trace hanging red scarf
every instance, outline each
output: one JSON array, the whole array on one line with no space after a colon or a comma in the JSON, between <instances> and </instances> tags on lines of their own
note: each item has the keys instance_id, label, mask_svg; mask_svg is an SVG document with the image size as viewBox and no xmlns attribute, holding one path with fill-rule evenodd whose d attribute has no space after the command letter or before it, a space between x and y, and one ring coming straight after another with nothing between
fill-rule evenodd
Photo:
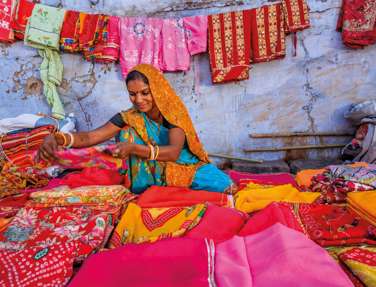
<instances>
[{"instance_id":1,"label":"hanging red scarf","mask_svg":"<svg viewBox=\"0 0 376 287\"><path fill-rule=\"evenodd\" d=\"M337 24L337 30L342 32L342 38L345 45L351 48L355 49L370 45L376 43L376 0L343 0L342 6L342 10Z\"/></svg>"},{"instance_id":2,"label":"hanging red scarf","mask_svg":"<svg viewBox=\"0 0 376 287\"><path fill-rule=\"evenodd\" d=\"M4 0L0 2L0 41L9 42L13 41L14 37L13 32L10 25L11 23L12 15L12 0Z\"/></svg>"},{"instance_id":3,"label":"hanging red scarf","mask_svg":"<svg viewBox=\"0 0 376 287\"><path fill-rule=\"evenodd\" d=\"M250 53L250 19L249 21L250 14L248 9L247 11L232 12L214 15L210 15L208 18L209 40L209 51L212 79L213 83L221 83L229 81L248 79L249 75Z\"/></svg>"},{"instance_id":4,"label":"hanging red scarf","mask_svg":"<svg viewBox=\"0 0 376 287\"><path fill-rule=\"evenodd\" d=\"M14 29L14 34L15 38L22 40L23 40L26 27L28 20L32 13L35 3L39 3L39 1L37 0L19 0L18 4L15 9L14 17L12 20L11 24L13 31Z\"/></svg>"},{"instance_id":5,"label":"hanging red scarf","mask_svg":"<svg viewBox=\"0 0 376 287\"><path fill-rule=\"evenodd\" d=\"M250 16L251 22L252 54L251 58L253 63L264 62L284 57L286 53L285 42L285 34L284 29L282 5L278 4L270 5L250 10L251 18Z\"/></svg>"},{"instance_id":6,"label":"hanging red scarf","mask_svg":"<svg viewBox=\"0 0 376 287\"><path fill-rule=\"evenodd\" d=\"M282 0L282 5L284 13L285 21L285 31L288 33L296 32L308 28L310 25L308 9L307 4L305 0Z\"/></svg>"},{"instance_id":7,"label":"hanging red scarf","mask_svg":"<svg viewBox=\"0 0 376 287\"><path fill-rule=\"evenodd\" d=\"M79 19L80 13L76 11L66 11L64 20L60 36L60 42L61 50L68 52L78 52L79 39L80 23Z\"/></svg>"}]
</instances>

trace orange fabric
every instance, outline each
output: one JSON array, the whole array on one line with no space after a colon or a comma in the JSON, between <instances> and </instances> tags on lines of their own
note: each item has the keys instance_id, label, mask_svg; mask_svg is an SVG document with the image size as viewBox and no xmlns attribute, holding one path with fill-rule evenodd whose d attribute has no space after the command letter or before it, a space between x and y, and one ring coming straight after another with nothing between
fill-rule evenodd
<instances>
[{"instance_id":1,"label":"orange fabric","mask_svg":"<svg viewBox=\"0 0 376 287\"><path fill-rule=\"evenodd\" d=\"M306 169L298 172L295 178L296 181L299 186L308 188L311 184L312 180L313 177L324 172L326 170L324 169Z\"/></svg>"}]
</instances>

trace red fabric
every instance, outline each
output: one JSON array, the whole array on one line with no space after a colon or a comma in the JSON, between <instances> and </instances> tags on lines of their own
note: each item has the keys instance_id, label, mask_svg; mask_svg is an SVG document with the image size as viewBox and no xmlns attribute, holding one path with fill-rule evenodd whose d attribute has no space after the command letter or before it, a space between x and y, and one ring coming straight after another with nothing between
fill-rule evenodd
<instances>
[{"instance_id":1,"label":"red fabric","mask_svg":"<svg viewBox=\"0 0 376 287\"><path fill-rule=\"evenodd\" d=\"M73 263L76 246L76 242L62 242L44 248L40 246L16 252L6 251L0 251L0 286L49 286L62 287L66 285L73 273Z\"/></svg>"},{"instance_id":2,"label":"red fabric","mask_svg":"<svg viewBox=\"0 0 376 287\"><path fill-rule=\"evenodd\" d=\"M293 176L289 173L281 173L261 174L257 174L235 171L236 170L231 170L227 172L230 177L235 184L241 189L245 187L249 183L253 183L265 185L279 185L290 184L297 188L299 188Z\"/></svg>"},{"instance_id":3,"label":"red fabric","mask_svg":"<svg viewBox=\"0 0 376 287\"><path fill-rule=\"evenodd\" d=\"M212 239L216 243L222 242L231 238L239 232L246 222L248 218L248 215L234 209L216 206L209 204L204 216L198 225L186 233L186 237L199 239L208 238Z\"/></svg>"},{"instance_id":4,"label":"red fabric","mask_svg":"<svg viewBox=\"0 0 376 287\"><path fill-rule=\"evenodd\" d=\"M306 204L299 204L299 216L310 238L322 246L345 246L366 243L364 244L376 245L376 227L371 224L349 209L344 206L334 205Z\"/></svg>"},{"instance_id":5,"label":"red fabric","mask_svg":"<svg viewBox=\"0 0 376 287\"><path fill-rule=\"evenodd\" d=\"M243 228L239 231L238 235L245 236L260 232L275 224L276 223L280 223L290 228L300 232L304 233L304 230L299 222L298 218L294 213L292 205L287 203L271 203L267 207L253 215L247 222Z\"/></svg>"},{"instance_id":6,"label":"red fabric","mask_svg":"<svg viewBox=\"0 0 376 287\"><path fill-rule=\"evenodd\" d=\"M342 32L342 39L344 44L349 47L355 49L362 48L369 45L376 43L376 2L373 0L343 0L341 13L337 23L337 30Z\"/></svg>"},{"instance_id":7,"label":"red fabric","mask_svg":"<svg viewBox=\"0 0 376 287\"><path fill-rule=\"evenodd\" d=\"M149 188L139 196L137 203L140 206L144 208L159 207L182 207L189 206L201 203L209 202L215 204L219 206L225 206L229 204L228 199L228 195L221 193L212 192L196 190L192 190L188 188L180 187L170 187L152 186Z\"/></svg>"},{"instance_id":8,"label":"red fabric","mask_svg":"<svg viewBox=\"0 0 376 287\"><path fill-rule=\"evenodd\" d=\"M213 83L221 83L231 81L248 79L249 75L250 55L250 13L248 9L244 11L232 12L208 16L208 37L210 64Z\"/></svg>"},{"instance_id":9,"label":"red fabric","mask_svg":"<svg viewBox=\"0 0 376 287\"><path fill-rule=\"evenodd\" d=\"M284 13L285 28L286 32L294 32L305 29L310 27L309 13L309 9L306 0L282 0L282 4Z\"/></svg>"},{"instance_id":10,"label":"red fabric","mask_svg":"<svg viewBox=\"0 0 376 287\"><path fill-rule=\"evenodd\" d=\"M370 250L365 249L361 248L354 248L349 250L348 250L343 253L341 253L339 257L342 261L353 260L351 261L356 261L365 265L375 267L376 265L376 252L373 252Z\"/></svg>"},{"instance_id":11,"label":"red fabric","mask_svg":"<svg viewBox=\"0 0 376 287\"><path fill-rule=\"evenodd\" d=\"M14 38L14 36L13 32L11 28L12 10L12 0L4 0L0 2L0 41L7 42L12 42Z\"/></svg>"},{"instance_id":12,"label":"red fabric","mask_svg":"<svg viewBox=\"0 0 376 287\"><path fill-rule=\"evenodd\" d=\"M29 198L29 194L22 194L18 195L15 195L7 197L0 199L0 217L4 217L6 218L14 216L17 214L18 210L25 206L25 205Z\"/></svg>"},{"instance_id":13,"label":"red fabric","mask_svg":"<svg viewBox=\"0 0 376 287\"><path fill-rule=\"evenodd\" d=\"M283 17L282 5L279 3L250 10L251 40L251 48L252 52L251 59L253 63L265 62L284 57L286 53L285 37Z\"/></svg>"},{"instance_id":14,"label":"red fabric","mask_svg":"<svg viewBox=\"0 0 376 287\"><path fill-rule=\"evenodd\" d=\"M24 39L24 35L26 27L28 20L32 13L33 7L34 9L35 3L41 2L38 0L19 0L18 4L15 10L14 19L13 17L11 25L14 32L15 39L16 38L22 40Z\"/></svg>"},{"instance_id":15,"label":"red fabric","mask_svg":"<svg viewBox=\"0 0 376 287\"><path fill-rule=\"evenodd\" d=\"M84 286L99 287L133 286L144 287L148 286L159 287L191 286L200 287L214 286L213 281L214 270L212 254L207 254L210 250L204 240L197 240L185 238L166 239L152 244L127 244L121 247L108 251L95 254L88 258L77 274L70 283L69 287L80 287Z\"/></svg>"},{"instance_id":16,"label":"red fabric","mask_svg":"<svg viewBox=\"0 0 376 287\"><path fill-rule=\"evenodd\" d=\"M80 27L79 44L80 50L84 50L94 46L97 43L98 37L100 34L99 32L103 26L103 19L104 15L94 14L90 14L80 13Z\"/></svg>"},{"instance_id":17,"label":"red fabric","mask_svg":"<svg viewBox=\"0 0 376 287\"><path fill-rule=\"evenodd\" d=\"M80 13L76 11L69 11L69 10L65 12L65 16L60 35L60 42L61 50L65 51L66 52L78 52L79 50L79 40L80 24L79 17Z\"/></svg>"}]
</instances>

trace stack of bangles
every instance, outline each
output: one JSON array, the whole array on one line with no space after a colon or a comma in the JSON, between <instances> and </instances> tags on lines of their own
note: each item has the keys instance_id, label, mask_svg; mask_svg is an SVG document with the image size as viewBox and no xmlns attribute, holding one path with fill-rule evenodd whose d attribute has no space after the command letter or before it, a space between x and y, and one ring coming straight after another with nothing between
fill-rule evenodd
<instances>
[{"instance_id":1,"label":"stack of bangles","mask_svg":"<svg viewBox=\"0 0 376 287\"><path fill-rule=\"evenodd\" d=\"M63 143L61 145L67 148L71 148L73 146L74 142L74 137L72 133L68 132L69 133L56 132L54 135L56 139L58 142L59 144L59 140L58 137L60 137L63 141ZM69 137L69 140L68 140L66 135L70 136Z\"/></svg>"},{"instance_id":2,"label":"stack of bangles","mask_svg":"<svg viewBox=\"0 0 376 287\"><path fill-rule=\"evenodd\" d=\"M159 152L159 147L158 145L154 146L152 144L148 144L149 150L150 148L150 153L149 160L156 160L158 158Z\"/></svg>"}]
</instances>

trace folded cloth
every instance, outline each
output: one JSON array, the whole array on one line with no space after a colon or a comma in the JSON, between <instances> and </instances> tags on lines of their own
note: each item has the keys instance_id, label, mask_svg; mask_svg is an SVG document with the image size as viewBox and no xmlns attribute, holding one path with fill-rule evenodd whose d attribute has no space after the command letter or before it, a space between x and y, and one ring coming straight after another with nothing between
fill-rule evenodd
<instances>
[{"instance_id":1,"label":"folded cloth","mask_svg":"<svg viewBox=\"0 0 376 287\"><path fill-rule=\"evenodd\" d=\"M307 189L311 186L312 182L312 178L317 175L321 174L326 170L324 169L303 169L305 170L298 171L295 178L297 185L303 189Z\"/></svg>"},{"instance_id":2,"label":"folded cloth","mask_svg":"<svg viewBox=\"0 0 376 287\"><path fill-rule=\"evenodd\" d=\"M93 47L98 41L99 37L102 37L101 32L103 28L104 22L104 15L94 14L80 13L79 18L80 29L79 32L79 50L83 51L87 50Z\"/></svg>"},{"instance_id":3,"label":"folded cloth","mask_svg":"<svg viewBox=\"0 0 376 287\"><path fill-rule=\"evenodd\" d=\"M287 33L294 32L305 29L310 27L309 13L309 9L306 0L282 0L282 5L284 14L285 30Z\"/></svg>"},{"instance_id":4,"label":"folded cloth","mask_svg":"<svg viewBox=\"0 0 376 287\"><path fill-rule=\"evenodd\" d=\"M376 226L376 191L367 191L365 192L354 192L348 193L348 199L347 197L348 206L349 208L359 214L360 216Z\"/></svg>"},{"instance_id":5,"label":"folded cloth","mask_svg":"<svg viewBox=\"0 0 376 287\"><path fill-rule=\"evenodd\" d=\"M315 201L320 195L320 193L306 192L301 192L290 184L268 187L261 187L257 186L254 188L251 184L237 193L234 197L235 201L235 205L236 209L249 213L262 209L274 201L279 202L302 203L311 203Z\"/></svg>"},{"instance_id":6,"label":"folded cloth","mask_svg":"<svg viewBox=\"0 0 376 287\"><path fill-rule=\"evenodd\" d=\"M133 243L154 242L161 239L182 236L189 230L196 226L204 215L206 208L206 204L199 204L188 207L154 208L142 208L133 203L130 203L127 208L115 230L110 243L114 248L126 243Z\"/></svg>"},{"instance_id":7,"label":"folded cloth","mask_svg":"<svg viewBox=\"0 0 376 287\"><path fill-rule=\"evenodd\" d=\"M259 211L253 215L251 217L238 233L239 236L245 236L257 233L262 231L268 228L277 223L282 224L290 228L300 232L305 233L304 227L302 225L298 216L294 212L292 204L280 202L273 202L263 209Z\"/></svg>"},{"instance_id":8,"label":"folded cloth","mask_svg":"<svg viewBox=\"0 0 376 287\"><path fill-rule=\"evenodd\" d=\"M14 39L14 34L12 29L11 28L12 11L13 1L11 0L3 0L0 4L0 42L12 42Z\"/></svg>"},{"instance_id":9,"label":"folded cloth","mask_svg":"<svg viewBox=\"0 0 376 287\"><path fill-rule=\"evenodd\" d=\"M0 199L0 217L3 218L7 218L15 216L19 210L20 209L25 206L27 202L29 199L29 195L27 194L20 194L16 195L10 196Z\"/></svg>"},{"instance_id":10,"label":"folded cloth","mask_svg":"<svg viewBox=\"0 0 376 287\"><path fill-rule=\"evenodd\" d=\"M376 245L376 227L345 206L336 205L310 204L299 204L294 207L307 233L311 239L322 246L347 246L357 244L363 244Z\"/></svg>"},{"instance_id":11,"label":"folded cloth","mask_svg":"<svg viewBox=\"0 0 376 287\"><path fill-rule=\"evenodd\" d=\"M367 166L359 165L353 166L355 165L330 165L327 169L331 176L337 178L343 178L344 180L366 185L370 186L376 189L376 165L372 164L368 164Z\"/></svg>"},{"instance_id":12,"label":"folded cloth","mask_svg":"<svg viewBox=\"0 0 376 287\"><path fill-rule=\"evenodd\" d=\"M216 243L218 243L229 239L236 235L244 225L248 218L248 215L231 208L221 207L212 204L208 204L208 206L204 216L198 224L198 225L193 228L186 233L186 237L193 238L202 239L207 238L212 239Z\"/></svg>"},{"instance_id":13,"label":"folded cloth","mask_svg":"<svg viewBox=\"0 0 376 287\"><path fill-rule=\"evenodd\" d=\"M240 237L236 236L232 239L221 243L216 246L215 259L215 277L217 285L223 287L248 286L267 287L272 286L287 287L310 286L325 287L329 286L336 287L348 287L353 286L351 282L336 262L330 257L326 251L310 240L303 234L278 223L263 231L246 237ZM320 272L311 272L314 270L320 270Z\"/></svg>"},{"instance_id":14,"label":"folded cloth","mask_svg":"<svg viewBox=\"0 0 376 287\"><path fill-rule=\"evenodd\" d=\"M286 55L285 37L283 17L283 12L281 2L276 4L268 5L258 8L250 10L251 32L251 62L256 63L270 61L276 59L282 58Z\"/></svg>"},{"instance_id":15,"label":"folded cloth","mask_svg":"<svg viewBox=\"0 0 376 287\"><path fill-rule=\"evenodd\" d=\"M98 253L91 256L87 259L68 287L89 286L93 287L106 286L110 287L121 286L135 286L144 287L148 286L163 287L167 286L172 287L179 286L212 287L216 286L214 280L214 246L209 240L199 240L184 238L169 239L151 244L130 244L108 251Z\"/></svg>"},{"instance_id":16,"label":"folded cloth","mask_svg":"<svg viewBox=\"0 0 376 287\"><path fill-rule=\"evenodd\" d=\"M249 79L250 60L251 52L251 35L250 14L250 10L243 10L245 11L231 12L213 15L209 15L208 20L208 46L211 70L212 80L213 83L221 83L231 81Z\"/></svg>"},{"instance_id":17,"label":"folded cloth","mask_svg":"<svg viewBox=\"0 0 376 287\"><path fill-rule=\"evenodd\" d=\"M35 3L39 3L39 0L18 0L14 9L14 13L13 18L11 24L12 30L13 28L15 38L22 40L24 39L25 30L28 22L28 20L32 13Z\"/></svg>"},{"instance_id":18,"label":"folded cloth","mask_svg":"<svg viewBox=\"0 0 376 287\"><path fill-rule=\"evenodd\" d=\"M153 207L181 207L190 206L195 204L204 203L208 202L220 206L224 206L233 207L233 201L232 196L227 194L196 190L192 190L188 188L180 187L156 186L152 186L149 188L139 196L137 203L140 207L148 208Z\"/></svg>"},{"instance_id":19,"label":"folded cloth","mask_svg":"<svg viewBox=\"0 0 376 287\"><path fill-rule=\"evenodd\" d=\"M80 23L79 18L80 20L80 12L67 10L69 11L66 11L65 16L62 27L60 37L60 49L65 52L78 52L79 50L79 41Z\"/></svg>"},{"instance_id":20,"label":"folded cloth","mask_svg":"<svg viewBox=\"0 0 376 287\"><path fill-rule=\"evenodd\" d=\"M376 286L376 248L366 247L361 247L357 248L352 248L340 253L339 257L342 263L346 265L348 269L350 269L353 275L360 279L366 286Z\"/></svg>"}]
</instances>

